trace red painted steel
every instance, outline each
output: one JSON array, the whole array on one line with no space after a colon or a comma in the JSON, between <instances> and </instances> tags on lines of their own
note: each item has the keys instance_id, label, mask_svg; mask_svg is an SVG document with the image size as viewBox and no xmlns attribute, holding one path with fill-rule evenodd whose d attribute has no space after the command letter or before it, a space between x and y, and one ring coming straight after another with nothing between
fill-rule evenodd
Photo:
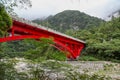
<instances>
[{"instance_id":1,"label":"red painted steel","mask_svg":"<svg viewBox=\"0 0 120 80\"><path fill-rule=\"evenodd\" d=\"M62 52L66 53L67 58L75 59L80 56L80 54L82 50L85 46L85 43L81 41L78 41L74 39L61 35L56 33L45 30L41 28L39 28L35 26L30 25L19 21L14 20L13 22L13 26L12 27L9 31L12 35L10 37L0 38L0 42L4 42L16 40L26 39L27 38L38 39L42 37L47 38L48 38L52 37L54 40L55 44L53 46L59 50L64 51Z\"/></svg>"}]
</instances>

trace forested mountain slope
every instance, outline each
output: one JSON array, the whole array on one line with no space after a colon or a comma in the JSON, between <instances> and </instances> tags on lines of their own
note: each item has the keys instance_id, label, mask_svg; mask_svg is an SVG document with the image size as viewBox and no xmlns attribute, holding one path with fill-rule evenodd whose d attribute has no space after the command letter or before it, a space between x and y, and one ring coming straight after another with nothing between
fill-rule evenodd
<instances>
[{"instance_id":1,"label":"forested mountain slope","mask_svg":"<svg viewBox=\"0 0 120 80\"><path fill-rule=\"evenodd\" d=\"M99 19L95 17L93 17L79 11L73 10L66 10L64 11L59 13L53 16L49 16L49 17L43 20L37 19L32 21L39 24L40 24L44 26L49 27L58 31L64 32L69 29L77 30L91 27L96 27L105 21L100 19Z\"/></svg>"}]
</instances>

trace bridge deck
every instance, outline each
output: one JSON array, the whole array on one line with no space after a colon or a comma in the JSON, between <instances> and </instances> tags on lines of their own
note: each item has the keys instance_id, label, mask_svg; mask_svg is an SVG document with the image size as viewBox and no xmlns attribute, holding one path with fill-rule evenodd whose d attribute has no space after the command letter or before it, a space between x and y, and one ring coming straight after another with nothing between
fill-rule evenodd
<instances>
[{"instance_id":1,"label":"bridge deck","mask_svg":"<svg viewBox=\"0 0 120 80\"><path fill-rule=\"evenodd\" d=\"M63 36L76 41L83 43L86 43L83 41L78 39L67 35L59 32L55 30L51 29L50 28L39 25L28 20L25 20L25 19L14 16L12 16L13 20L21 22L26 24L31 25L38 28L42 29L49 32Z\"/></svg>"}]
</instances>

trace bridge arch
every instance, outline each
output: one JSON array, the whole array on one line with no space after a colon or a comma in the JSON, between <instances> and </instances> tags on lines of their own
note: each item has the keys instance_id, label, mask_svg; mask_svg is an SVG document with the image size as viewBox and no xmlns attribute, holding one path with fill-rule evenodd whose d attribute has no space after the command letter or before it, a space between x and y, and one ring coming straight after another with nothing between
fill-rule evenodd
<instances>
[{"instance_id":1,"label":"bridge arch","mask_svg":"<svg viewBox=\"0 0 120 80\"><path fill-rule=\"evenodd\" d=\"M4 42L16 40L20 40L29 38L34 39L46 38L50 38L52 35L53 39L53 40L55 44L53 46L59 50L63 51L67 53L70 53L66 55L68 59L69 58L76 59L80 54L80 53L85 46L85 42L72 37L66 35L52 30L44 28L38 25L34 25L30 23L30 24L25 22L19 21L14 19L13 21L13 25L11 29L8 32L12 34L12 35L8 37L0 38L0 42Z\"/></svg>"}]
</instances>

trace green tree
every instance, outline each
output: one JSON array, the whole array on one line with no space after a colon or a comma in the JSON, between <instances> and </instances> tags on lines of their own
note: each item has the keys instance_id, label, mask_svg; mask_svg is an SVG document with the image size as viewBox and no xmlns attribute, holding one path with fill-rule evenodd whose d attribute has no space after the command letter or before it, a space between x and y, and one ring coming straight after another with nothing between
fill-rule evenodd
<instances>
[{"instance_id":1,"label":"green tree","mask_svg":"<svg viewBox=\"0 0 120 80\"><path fill-rule=\"evenodd\" d=\"M54 45L53 39L51 38L46 39L48 38L41 38L39 42L39 40L37 41L33 39L31 40L26 39L28 40L24 40L25 44L30 46L34 46L33 47L28 49L28 50L24 52L26 58L28 59L37 60L42 60L40 59L44 60L46 59L46 60L50 59L61 60L65 60L66 58L66 57L63 52L61 52L52 47L51 45Z\"/></svg>"},{"instance_id":2,"label":"green tree","mask_svg":"<svg viewBox=\"0 0 120 80\"><path fill-rule=\"evenodd\" d=\"M9 15L12 11L13 13L13 7L19 7L24 8L31 7L31 1L29 0L0 0L0 36L3 36L1 37L6 36L7 32L10 28L12 24L12 20L10 16L9 16L7 12L9 12Z\"/></svg>"},{"instance_id":3,"label":"green tree","mask_svg":"<svg viewBox=\"0 0 120 80\"><path fill-rule=\"evenodd\" d=\"M0 3L0 36L3 36L1 37L6 36L7 32L11 27L12 23L12 19L11 18L7 13L3 4Z\"/></svg>"}]
</instances>

